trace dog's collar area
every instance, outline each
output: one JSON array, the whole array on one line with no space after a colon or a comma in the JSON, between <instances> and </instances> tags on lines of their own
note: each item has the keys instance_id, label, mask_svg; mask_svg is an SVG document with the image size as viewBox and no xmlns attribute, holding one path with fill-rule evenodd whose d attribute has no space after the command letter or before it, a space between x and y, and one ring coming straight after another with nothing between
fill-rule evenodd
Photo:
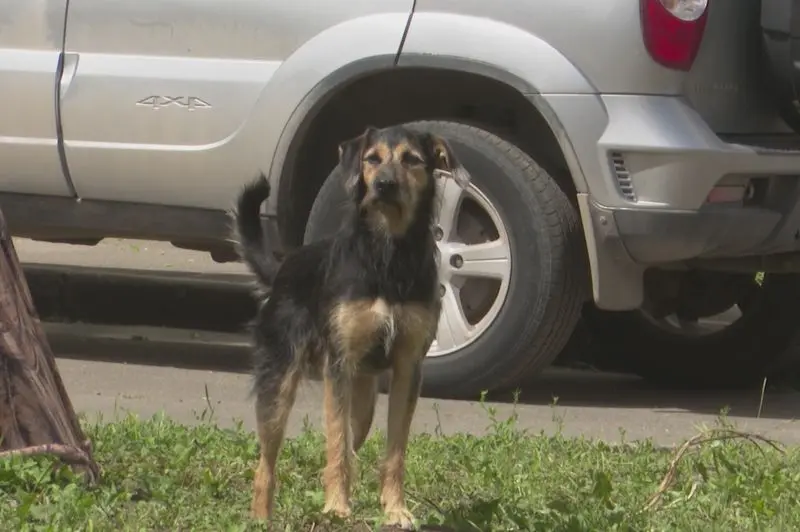
<instances>
[{"instance_id":1,"label":"dog's collar area","mask_svg":"<svg viewBox=\"0 0 800 532\"><path fill-rule=\"evenodd\" d=\"M441 169L434 169L433 172L433 176L438 179L439 178L453 178L453 173L449 171Z\"/></svg>"}]
</instances>

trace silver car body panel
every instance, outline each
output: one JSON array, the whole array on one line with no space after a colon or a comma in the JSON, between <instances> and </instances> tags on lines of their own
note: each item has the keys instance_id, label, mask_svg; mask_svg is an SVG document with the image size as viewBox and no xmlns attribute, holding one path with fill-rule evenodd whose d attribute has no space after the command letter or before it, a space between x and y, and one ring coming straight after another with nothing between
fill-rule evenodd
<instances>
[{"instance_id":1,"label":"silver car body panel","mask_svg":"<svg viewBox=\"0 0 800 532\"><path fill-rule=\"evenodd\" d=\"M54 91L59 58L62 48L66 0L3 0L0 10L0 162L0 191L64 196L72 194L63 174L59 152Z\"/></svg>"},{"instance_id":2,"label":"silver car body panel","mask_svg":"<svg viewBox=\"0 0 800 532\"><path fill-rule=\"evenodd\" d=\"M638 2L631 0L600 2L564 0L546 5L508 0L490 3L473 0L398 0L386 2L357 1L340 4L311 0L295 3L232 0L224 3L210 0L71 0L66 25L65 67L59 93L66 165L79 197L219 209L227 207L234 189L259 170L267 171L277 188L286 149L309 107L310 94L328 81L392 66L403 42L398 66L424 65L470 70L501 79L529 95L631 94L683 96L714 132L786 132L786 127L759 97L753 83L752 35L743 20L757 14L749 3L712 2L706 37L694 70L688 74L664 68L651 59L642 45ZM7 114L26 118L7 122L0 150L16 152L6 168L7 191L70 194L70 187L58 165L54 108L40 104L54 88L53 62L57 60L63 33L64 3L16 0L2 8L3 18L26 31L3 32L5 54L15 56L7 64L42 71L37 87L27 87L12 66L4 69L23 93ZM599 97L582 100L583 107L595 103L590 113L569 107L556 112L544 97L531 99L560 139L580 192L590 192L588 181L597 180L595 188L608 191L607 175L597 170L598 161L581 160L608 120ZM582 121L582 130L568 132L562 123ZM274 193L267 212L274 212L278 195ZM412 7L416 10L403 40Z\"/></svg>"},{"instance_id":3,"label":"silver car body panel","mask_svg":"<svg viewBox=\"0 0 800 532\"><path fill-rule=\"evenodd\" d=\"M385 55L389 64L396 54L412 8L412 0L329 2L309 0L289 3L254 0L138 0L71 0L67 21L66 53L78 55L78 66L61 103L66 161L80 197L220 209L228 208L235 190L259 171L269 169L281 131L306 94L326 76L353 61L374 55Z\"/></svg>"}]
</instances>

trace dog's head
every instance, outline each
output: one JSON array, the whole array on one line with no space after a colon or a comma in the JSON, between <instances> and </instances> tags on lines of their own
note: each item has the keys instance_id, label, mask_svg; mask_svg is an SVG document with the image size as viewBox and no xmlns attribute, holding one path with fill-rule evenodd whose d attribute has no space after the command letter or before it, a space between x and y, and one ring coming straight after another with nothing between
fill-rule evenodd
<instances>
[{"instance_id":1,"label":"dog's head","mask_svg":"<svg viewBox=\"0 0 800 532\"><path fill-rule=\"evenodd\" d=\"M347 177L346 185L359 209L366 214L375 229L385 231L394 236L402 236L415 221L429 224L434 214L437 179L454 179L461 187L468 187L470 176L457 159L452 149L444 139L431 133L414 131L402 126L392 126L382 129L369 127L359 136L344 142L339 147L340 164Z\"/></svg>"}]
</instances>

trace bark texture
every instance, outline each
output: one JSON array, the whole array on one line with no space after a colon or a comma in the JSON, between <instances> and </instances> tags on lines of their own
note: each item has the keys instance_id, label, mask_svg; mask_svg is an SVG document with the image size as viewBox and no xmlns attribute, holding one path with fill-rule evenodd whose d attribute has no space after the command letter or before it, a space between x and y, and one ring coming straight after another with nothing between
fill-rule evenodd
<instances>
[{"instance_id":1,"label":"bark texture","mask_svg":"<svg viewBox=\"0 0 800 532\"><path fill-rule=\"evenodd\" d=\"M84 434L58 371L53 354L37 313L4 217L0 211L0 459L18 455L52 454L86 474L91 482L99 478L99 469L92 457L91 446Z\"/></svg>"}]
</instances>

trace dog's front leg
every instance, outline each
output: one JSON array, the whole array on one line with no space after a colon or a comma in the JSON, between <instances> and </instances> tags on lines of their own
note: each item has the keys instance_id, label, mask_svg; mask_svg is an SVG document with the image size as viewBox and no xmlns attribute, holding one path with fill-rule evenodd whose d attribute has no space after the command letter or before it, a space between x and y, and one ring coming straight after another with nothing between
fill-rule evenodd
<instances>
[{"instance_id":1,"label":"dog's front leg","mask_svg":"<svg viewBox=\"0 0 800 532\"><path fill-rule=\"evenodd\" d=\"M324 383L324 408L326 439L326 454L327 462L323 477L325 493L325 504L323 512L336 514L344 519L351 514L350 499L351 471L351 459L353 452L353 439L350 419L351 411L352 376L343 368L330 366L325 370Z\"/></svg>"},{"instance_id":2,"label":"dog's front leg","mask_svg":"<svg viewBox=\"0 0 800 532\"><path fill-rule=\"evenodd\" d=\"M405 454L409 436L410 427L421 388L421 361L411 352L398 352L394 363L389 394L388 426L386 456L382 469L381 503L384 509L387 525L398 527L404 530L414 530L413 516L405 505L404 490Z\"/></svg>"}]
</instances>

